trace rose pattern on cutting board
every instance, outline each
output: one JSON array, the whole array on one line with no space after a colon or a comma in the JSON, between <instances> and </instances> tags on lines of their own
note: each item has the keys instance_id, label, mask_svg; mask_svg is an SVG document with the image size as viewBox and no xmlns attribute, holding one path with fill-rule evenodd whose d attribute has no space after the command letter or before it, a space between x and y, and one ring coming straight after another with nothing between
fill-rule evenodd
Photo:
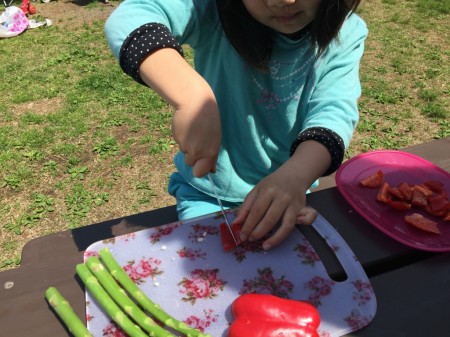
<instances>
[{"instance_id":1,"label":"rose pattern on cutting board","mask_svg":"<svg viewBox=\"0 0 450 337\"><path fill-rule=\"evenodd\" d=\"M258 275L253 278L248 280L246 279L243 280L243 285L238 294L262 293L266 293L271 294L284 298L289 298L289 294L291 293L294 286L292 282L286 279L284 275L280 276L278 279L273 275L273 271L270 267L265 267L265 268L257 270Z\"/></svg>"},{"instance_id":2,"label":"rose pattern on cutting board","mask_svg":"<svg viewBox=\"0 0 450 337\"><path fill-rule=\"evenodd\" d=\"M159 269L159 265L161 264L161 260L150 257L144 257L137 261L133 260L127 262L127 263L123 268L124 270L133 281L135 283L139 285L145 282L147 278L153 278L163 273L163 271Z\"/></svg>"},{"instance_id":3,"label":"rose pattern on cutting board","mask_svg":"<svg viewBox=\"0 0 450 337\"><path fill-rule=\"evenodd\" d=\"M218 276L219 269L195 269L190 273L189 277L185 277L177 284L181 286L180 287L179 293L183 295L181 299L185 302L188 302L194 305L197 300L203 299L207 299L217 297L219 292L222 291L227 281L221 280Z\"/></svg>"}]
</instances>

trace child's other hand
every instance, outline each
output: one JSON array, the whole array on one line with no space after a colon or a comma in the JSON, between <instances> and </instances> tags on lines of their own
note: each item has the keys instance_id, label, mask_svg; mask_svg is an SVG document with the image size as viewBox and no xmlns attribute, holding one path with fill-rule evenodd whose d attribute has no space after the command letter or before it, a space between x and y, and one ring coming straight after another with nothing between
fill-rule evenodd
<instances>
[{"instance_id":1,"label":"child's other hand","mask_svg":"<svg viewBox=\"0 0 450 337\"><path fill-rule=\"evenodd\" d=\"M331 163L331 157L327 148L320 143L313 140L308 140L299 144L294 154L282 166L259 182L247 196L240 208L235 223L243 225L241 232L241 240L258 240L271 231L279 223L279 228L267 239L263 243L263 248L267 250L281 243L291 232L297 223L308 225L313 223L317 216L317 211L310 207L306 207L306 192L313 182L325 172Z\"/></svg>"},{"instance_id":2,"label":"child's other hand","mask_svg":"<svg viewBox=\"0 0 450 337\"><path fill-rule=\"evenodd\" d=\"M296 224L303 224L308 225L313 223L317 216L317 211L314 209L305 205L306 201L306 188L302 188L294 177L285 176L282 171L276 171L261 181L248 195L239 209L238 215L234 222L243 225L241 232L241 240L248 240L252 241L260 239L274 228L278 224L280 224L279 228L267 239L263 243L263 249L267 250L281 243L291 232L295 227Z\"/></svg>"}]
</instances>

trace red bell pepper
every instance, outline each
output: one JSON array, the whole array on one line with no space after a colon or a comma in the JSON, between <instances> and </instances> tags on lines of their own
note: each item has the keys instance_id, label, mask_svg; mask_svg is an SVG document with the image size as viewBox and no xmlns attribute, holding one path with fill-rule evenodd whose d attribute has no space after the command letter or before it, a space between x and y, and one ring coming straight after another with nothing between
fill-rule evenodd
<instances>
[{"instance_id":1,"label":"red bell pepper","mask_svg":"<svg viewBox=\"0 0 450 337\"><path fill-rule=\"evenodd\" d=\"M265 294L243 294L232 303L231 310L235 319L228 330L228 337L318 337L317 329L320 323L320 316L318 311L311 303L304 301L285 299L273 295Z\"/></svg>"}]
</instances>

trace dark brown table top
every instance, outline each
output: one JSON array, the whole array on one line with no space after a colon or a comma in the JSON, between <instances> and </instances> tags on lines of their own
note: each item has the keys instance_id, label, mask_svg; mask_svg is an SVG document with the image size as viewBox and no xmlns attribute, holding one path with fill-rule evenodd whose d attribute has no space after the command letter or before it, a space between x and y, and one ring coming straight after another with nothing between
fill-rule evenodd
<instances>
[{"instance_id":1,"label":"dark brown table top","mask_svg":"<svg viewBox=\"0 0 450 337\"><path fill-rule=\"evenodd\" d=\"M308 197L308 202L320 212L337 230L349 245L363 266L375 290L378 308L374 320L366 327L350 335L354 336L399 337L432 336L450 336L450 253L433 253L416 250L395 241L376 229L366 221L344 200L331 180L327 180L328 188L312 193ZM44 297L45 290L50 286L56 286L69 301L78 315L83 318L85 314L84 290L75 274L75 264L82 262L84 250L94 242L155 226L177 221L177 217L174 206L164 208L49 235L31 241L24 246L21 267L0 273L0 336L11 337L71 336L49 308ZM450 137L403 149L418 155L432 162L450 173ZM319 252L330 274L339 277L340 267L319 248ZM308 228L301 228L305 235L309 235Z\"/></svg>"}]
</instances>

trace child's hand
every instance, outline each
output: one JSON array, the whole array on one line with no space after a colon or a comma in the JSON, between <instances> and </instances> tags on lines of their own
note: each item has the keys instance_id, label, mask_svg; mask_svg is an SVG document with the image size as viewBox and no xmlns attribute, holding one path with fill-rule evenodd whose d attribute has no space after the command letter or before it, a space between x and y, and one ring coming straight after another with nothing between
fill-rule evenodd
<instances>
[{"instance_id":1,"label":"child's hand","mask_svg":"<svg viewBox=\"0 0 450 337\"><path fill-rule=\"evenodd\" d=\"M263 248L267 250L281 243L291 232L295 227L296 224L312 224L317 217L317 213L313 208L305 206L306 198L305 194L306 190L299 187L298 183L288 177L283 176L282 172L277 171L264 179L248 194L244 202L239 209L238 216L234 222L243 225L241 232L241 240L257 240L261 238L269 232L278 224L280 225L273 235L263 242Z\"/></svg>"},{"instance_id":2,"label":"child's hand","mask_svg":"<svg viewBox=\"0 0 450 337\"><path fill-rule=\"evenodd\" d=\"M179 105L173 118L172 131L174 139L178 143L180 150L185 156L185 161L187 165L192 166L194 177L201 177L205 175L209 172L215 172L215 168L221 141L221 131L219 111L213 93L206 90L206 92L189 97L189 100L184 104Z\"/></svg>"},{"instance_id":3,"label":"child's hand","mask_svg":"<svg viewBox=\"0 0 450 337\"><path fill-rule=\"evenodd\" d=\"M313 182L324 173L331 163L331 157L327 149L320 143L311 140L300 143L291 158L274 172L259 182L247 196L240 208L238 216L234 222L243 225L241 232L241 240L258 240L268 233L278 224L280 225L273 235L263 242L263 248L267 250L281 243L291 232L297 223L308 225L313 223L317 216L317 211L310 207L306 207L306 192Z\"/></svg>"},{"instance_id":4,"label":"child's hand","mask_svg":"<svg viewBox=\"0 0 450 337\"><path fill-rule=\"evenodd\" d=\"M142 80L159 94L171 105L176 109L172 124L172 132L175 140L184 154L186 163L192 167L194 176L201 177L212 171L214 173L221 142L221 129L219 112L214 94L210 86L183 58L177 51L171 48L163 48L153 53L142 62L139 72Z\"/></svg>"}]
</instances>

